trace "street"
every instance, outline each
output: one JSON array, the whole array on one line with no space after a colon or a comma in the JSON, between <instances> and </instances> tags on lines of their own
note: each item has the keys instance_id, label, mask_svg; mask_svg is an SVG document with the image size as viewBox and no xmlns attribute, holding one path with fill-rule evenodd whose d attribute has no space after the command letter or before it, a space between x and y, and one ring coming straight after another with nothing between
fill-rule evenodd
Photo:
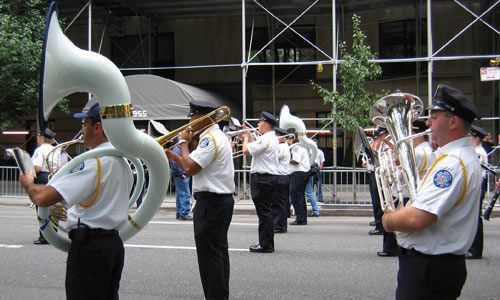
<instances>
[{"instance_id":1,"label":"street","mask_svg":"<svg viewBox=\"0 0 500 300\"><path fill-rule=\"evenodd\" d=\"M253 215L234 215L229 234L231 268L230 299L393 299L396 286L397 258L379 258L375 253L382 247L382 236L368 236L370 217L329 217L309 218L308 226L289 226L288 233L275 235L275 252L271 254L249 253L248 246L257 243L257 217ZM120 299L204 299L199 275L194 244L192 222L176 221L174 212L159 211L145 229L126 242L126 255L120 290ZM0 205L0 216L2 220L0 235L0 299L64 299L65 253L49 245L36 246L32 244L38 234L35 210L26 206L16 205ZM495 218L484 224L484 259L467 261L468 275L461 299L500 299L500 218Z\"/></svg>"}]
</instances>

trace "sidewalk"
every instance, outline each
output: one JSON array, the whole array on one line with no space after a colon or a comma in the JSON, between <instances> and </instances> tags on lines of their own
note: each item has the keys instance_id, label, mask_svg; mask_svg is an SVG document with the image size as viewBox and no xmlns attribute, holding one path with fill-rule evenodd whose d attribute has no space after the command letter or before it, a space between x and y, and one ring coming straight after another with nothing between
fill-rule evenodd
<instances>
[{"instance_id":1,"label":"sidewalk","mask_svg":"<svg viewBox=\"0 0 500 300\"><path fill-rule=\"evenodd\" d=\"M320 205L320 214L324 216L372 216L372 211L371 206L344 205L319 203ZM254 215L256 214L254 205L251 200L237 200L235 196L235 201L234 214L243 214ZM0 205L8 205L27 206L31 203L27 197L0 197ZM175 212L175 197L166 197L161 205L160 209L169 212ZM310 205L308 205L308 210L310 210Z\"/></svg>"}]
</instances>

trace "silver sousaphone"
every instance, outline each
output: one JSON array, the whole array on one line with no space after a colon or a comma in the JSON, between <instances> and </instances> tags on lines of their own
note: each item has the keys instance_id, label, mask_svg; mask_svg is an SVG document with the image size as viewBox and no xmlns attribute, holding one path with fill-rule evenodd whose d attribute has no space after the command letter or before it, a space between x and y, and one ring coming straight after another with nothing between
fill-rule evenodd
<instances>
[{"instance_id":1,"label":"silver sousaphone","mask_svg":"<svg viewBox=\"0 0 500 300\"><path fill-rule=\"evenodd\" d=\"M107 156L111 155L130 158L138 164L138 159L142 160L147 166L149 173L149 187L142 204L119 228L120 237L125 241L142 229L151 219L161 204L166 194L170 179L169 164L162 147L151 137L135 128L132 119L132 110L129 91L123 76L118 68L108 59L100 54L77 48L63 33L58 23L56 3L52 2L48 10L43 47L39 97L39 118L43 129L51 112L61 98L76 92L89 92L100 100L100 114L105 133L113 147L102 149L95 149L82 154L71 161L52 177L49 183L55 182L83 162L96 156ZM41 231L48 241L57 248L64 251L69 249L70 242L64 230L55 231L50 225L49 208L39 208L38 213Z\"/></svg>"}]
</instances>

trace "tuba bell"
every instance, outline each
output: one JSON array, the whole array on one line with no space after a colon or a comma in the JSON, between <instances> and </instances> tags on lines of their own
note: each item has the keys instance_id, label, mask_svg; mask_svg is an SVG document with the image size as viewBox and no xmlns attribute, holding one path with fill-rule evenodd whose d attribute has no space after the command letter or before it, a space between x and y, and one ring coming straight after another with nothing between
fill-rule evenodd
<instances>
[{"instance_id":1,"label":"tuba bell","mask_svg":"<svg viewBox=\"0 0 500 300\"><path fill-rule=\"evenodd\" d=\"M407 93L395 93L384 97L375 102L370 111L370 117L373 123L379 127L386 128L390 137L380 144L377 150L377 154L379 165L375 170L375 174L382 208L383 210L387 209L393 211L410 204L415 199L417 188L419 183L418 170L416 164L413 146L413 139L419 136L430 134L430 130L423 133L416 134L412 134L412 124L421 114L423 110L423 103L417 96ZM409 199L405 204L405 198Z\"/></svg>"},{"instance_id":2,"label":"tuba bell","mask_svg":"<svg viewBox=\"0 0 500 300\"><path fill-rule=\"evenodd\" d=\"M297 117L292 115L288 106L284 104L280 111L279 120L279 127L286 130L293 128L298 137L299 142L307 149L309 150L309 158L310 164L314 163L316 159L318 151L318 148L315 142L311 139L307 137L305 124L301 119Z\"/></svg>"},{"instance_id":3,"label":"tuba bell","mask_svg":"<svg viewBox=\"0 0 500 300\"><path fill-rule=\"evenodd\" d=\"M39 91L39 119L41 128L44 128L50 113L60 99L75 92L88 92L100 99L100 113L104 131L113 147L96 149L84 153L69 162L50 179L49 183L57 181L59 177L67 174L84 161L93 157L114 155L131 159L136 164L140 164L139 157L146 165L150 175L149 187L142 204L133 215L129 215L128 220L119 227L119 234L124 241L130 238L143 228L151 219L161 204L167 191L170 179L169 164L162 148L153 138L135 128L132 119L132 110L129 91L123 76L118 68L107 58L99 54L77 48L63 33L59 25L57 14L57 7L55 2L51 2L47 15L42 54L42 61ZM38 214L41 231L48 241L57 248L64 251L69 249L70 242L67 235L59 234L65 230L55 231L52 226L46 226L50 223L49 208L39 208Z\"/></svg>"}]
</instances>

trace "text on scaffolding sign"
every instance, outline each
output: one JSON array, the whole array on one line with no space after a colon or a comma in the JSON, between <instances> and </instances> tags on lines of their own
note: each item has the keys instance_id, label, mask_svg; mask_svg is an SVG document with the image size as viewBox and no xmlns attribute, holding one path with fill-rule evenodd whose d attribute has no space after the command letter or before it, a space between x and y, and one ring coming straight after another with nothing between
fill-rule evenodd
<instances>
[{"instance_id":1,"label":"text on scaffolding sign","mask_svg":"<svg viewBox=\"0 0 500 300\"><path fill-rule=\"evenodd\" d=\"M480 70L480 75L481 81L487 81L500 80L500 67L481 67Z\"/></svg>"}]
</instances>

